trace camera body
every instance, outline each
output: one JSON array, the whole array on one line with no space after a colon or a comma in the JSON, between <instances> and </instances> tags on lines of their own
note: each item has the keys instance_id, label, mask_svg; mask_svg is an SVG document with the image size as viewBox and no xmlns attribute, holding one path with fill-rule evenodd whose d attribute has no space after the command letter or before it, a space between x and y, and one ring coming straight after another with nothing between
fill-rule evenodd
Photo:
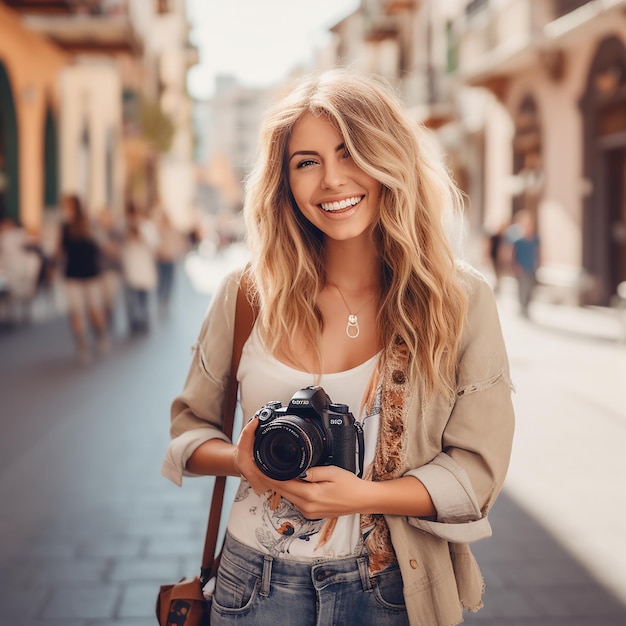
<instances>
[{"instance_id":1,"label":"camera body","mask_svg":"<svg viewBox=\"0 0 626 626\"><path fill-rule=\"evenodd\" d=\"M310 467L322 465L334 465L357 474L357 452L359 459L358 475L362 476L364 451L363 432L360 422L356 421L346 404L332 403L324 390L319 386L310 386L298 390L292 397L287 407L276 401L269 402L257 411L258 423L254 444L254 457L258 467L269 477L278 480L289 480L298 477Z\"/></svg>"}]
</instances>

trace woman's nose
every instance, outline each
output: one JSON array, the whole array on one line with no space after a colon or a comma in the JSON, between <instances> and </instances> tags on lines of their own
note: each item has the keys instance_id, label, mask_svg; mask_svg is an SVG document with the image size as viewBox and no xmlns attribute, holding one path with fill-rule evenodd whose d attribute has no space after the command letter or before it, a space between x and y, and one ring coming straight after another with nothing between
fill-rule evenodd
<instances>
[{"instance_id":1,"label":"woman's nose","mask_svg":"<svg viewBox=\"0 0 626 626\"><path fill-rule=\"evenodd\" d=\"M324 165L324 168L322 182L322 188L326 190L335 189L344 185L347 179L346 174L340 163L334 163Z\"/></svg>"}]
</instances>

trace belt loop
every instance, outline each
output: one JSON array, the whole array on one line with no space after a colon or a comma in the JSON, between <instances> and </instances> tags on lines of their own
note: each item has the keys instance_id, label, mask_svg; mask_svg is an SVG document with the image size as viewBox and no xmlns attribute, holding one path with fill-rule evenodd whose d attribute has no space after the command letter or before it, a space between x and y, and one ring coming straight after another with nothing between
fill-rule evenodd
<instances>
[{"instance_id":1,"label":"belt loop","mask_svg":"<svg viewBox=\"0 0 626 626\"><path fill-rule=\"evenodd\" d=\"M265 597L269 596L270 591L271 573L272 571L273 557L269 555L265 555L264 558L260 595Z\"/></svg>"},{"instance_id":2,"label":"belt loop","mask_svg":"<svg viewBox=\"0 0 626 626\"><path fill-rule=\"evenodd\" d=\"M361 580L364 593L365 592L371 592L372 590L371 580L369 574L369 570L368 559L362 556L357 558L357 562Z\"/></svg>"}]
</instances>

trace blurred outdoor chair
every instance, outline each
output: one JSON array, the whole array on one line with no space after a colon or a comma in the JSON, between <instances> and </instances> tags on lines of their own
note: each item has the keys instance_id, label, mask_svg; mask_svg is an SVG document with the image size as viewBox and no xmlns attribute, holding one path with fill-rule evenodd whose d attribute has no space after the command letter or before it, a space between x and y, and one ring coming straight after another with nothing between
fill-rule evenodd
<instances>
[{"instance_id":1,"label":"blurred outdoor chair","mask_svg":"<svg viewBox=\"0 0 626 626\"><path fill-rule=\"evenodd\" d=\"M12 326L31 321L32 305L37 294L39 273L41 269L41 259L32 252L25 251L8 258L0 259L0 324L7 326Z\"/></svg>"}]
</instances>

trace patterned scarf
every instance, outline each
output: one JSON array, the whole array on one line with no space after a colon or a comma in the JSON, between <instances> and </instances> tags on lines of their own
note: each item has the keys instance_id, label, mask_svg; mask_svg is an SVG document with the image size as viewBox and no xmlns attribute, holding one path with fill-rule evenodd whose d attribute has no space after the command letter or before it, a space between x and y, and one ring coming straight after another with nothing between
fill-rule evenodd
<instances>
[{"instance_id":1,"label":"patterned scarf","mask_svg":"<svg viewBox=\"0 0 626 626\"><path fill-rule=\"evenodd\" d=\"M409 390L407 385L408 359L408 350L406 345L399 337L388 352L379 389L376 393L380 395L381 413L378 440L371 476L365 477L370 480L381 481L400 477L404 470L403 458L406 447L406 434L404 422L404 408L409 397ZM361 519L361 530L372 528L364 541L370 557L370 573L373 574L380 571L396 560L388 527L382 514L362 514Z\"/></svg>"}]
</instances>

